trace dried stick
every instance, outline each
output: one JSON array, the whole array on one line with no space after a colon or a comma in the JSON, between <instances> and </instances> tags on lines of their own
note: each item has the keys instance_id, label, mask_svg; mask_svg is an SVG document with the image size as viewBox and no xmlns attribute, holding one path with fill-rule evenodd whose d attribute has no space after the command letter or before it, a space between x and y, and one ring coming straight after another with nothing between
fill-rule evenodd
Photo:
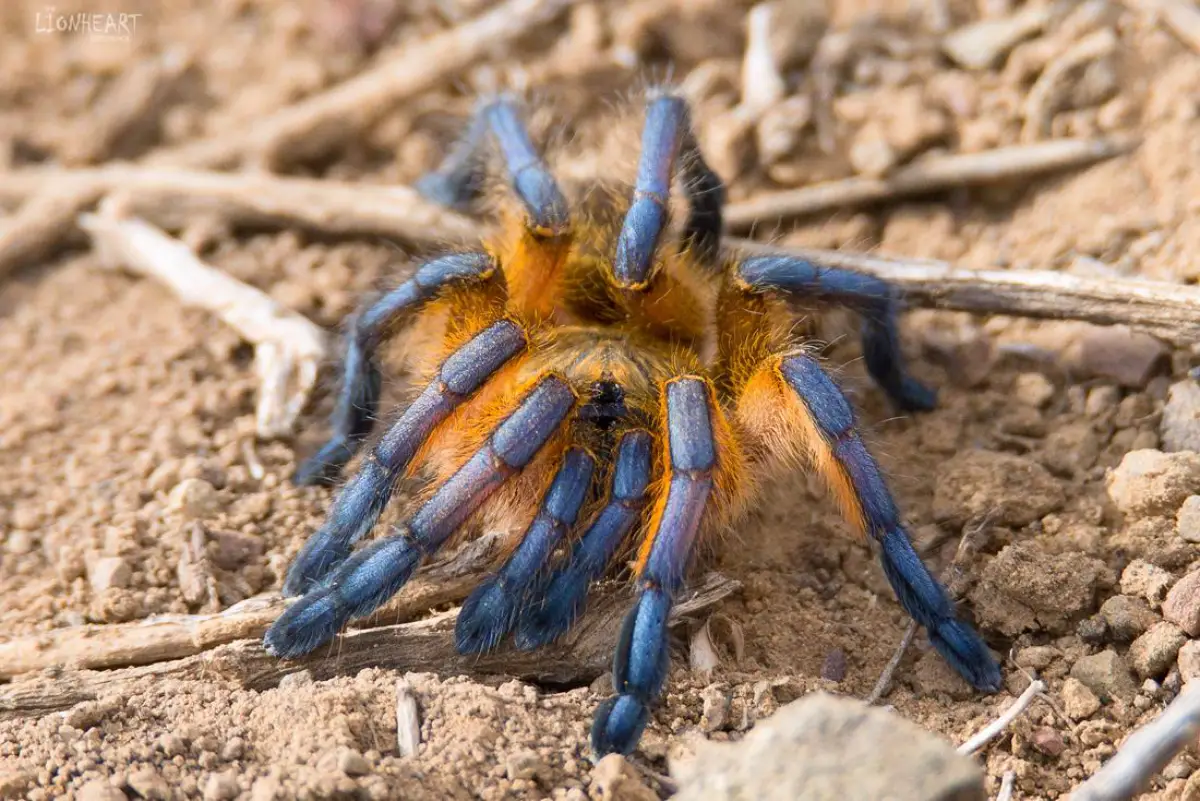
<instances>
[{"instance_id":1,"label":"dried stick","mask_svg":"<svg viewBox=\"0 0 1200 801\"><path fill-rule=\"evenodd\" d=\"M1126 5L1144 12L1156 13L1176 35L1198 53L1200 53L1200 8L1188 0L1126 0Z\"/></svg>"},{"instance_id":2,"label":"dried stick","mask_svg":"<svg viewBox=\"0 0 1200 801\"><path fill-rule=\"evenodd\" d=\"M31 194L18 213L7 219L0 231L0 278L18 267L29 265L38 259L47 258L67 242L75 228L76 216L84 209L96 202L101 193L95 188L70 184L61 185L48 184Z\"/></svg>"},{"instance_id":3,"label":"dried stick","mask_svg":"<svg viewBox=\"0 0 1200 801\"><path fill-rule=\"evenodd\" d=\"M554 644L530 653L506 647L482 655L458 653L454 643L455 609L421 621L347 632L323 649L300 660L280 660L266 653L259 640L238 640L179 660L107 671L54 671L0 688L0 720L43 715L67 709L78 703L115 695L125 698L144 681L181 680L228 683L245 689L261 690L277 686L283 677L306 669L316 680L355 673L366 667L457 675L503 675L525 680L557 685L589 683L611 668L612 652L631 599L627 586L609 587L594 594L594 600L578 624ZM671 611L671 621L678 623L702 613L739 589L741 584L711 572L700 579Z\"/></svg>"},{"instance_id":4,"label":"dried stick","mask_svg":"<svg viewBox=\"0 0 1200 801\"><path fill-rule=\"evenodd\" d=\"M111 215L81 214L79 223L91 236L101 258L113 264L121 264L139 273L160 280L174 291L184 303L213 312L255 345L255 363L261 384L256 416L258 435L266 439L290 433L315 384L320 364L326 354L326 338L323 330L299 314L286 309L258 289L242 283L200 261L187 246L137 218L119 219ZM294 390L287 392L294 372Z\"/></svg>"},{"instance_id":5,"label":"dried stick","mask_svg":"<svg viewBox=\"0 0 1200 801\"><path fill-rule=\"evenodd\" d=\"M410 757L416 755L420 742L420 720L416 701L411 691L411 685L405 676L396 680L397 751L401 757Z\"/></svg>"},{"instance_id":6,"label":"dried stick","mask_svg":"<svg viewBox=\"0 0 1200 801\"><path fill-rule=\"evenodd\" d=\"M396 107L399 101L430 88L448 76L455 75L491 51L504 46L533 29L548 22L577 0L507 0L468 22L403 48L399 55L332 88L244 126L239 132L224 132L211 138L151 154L148 163L201 167L224 167L248 157L271 165L283 160L320 155L336 142L366 126Z\"/></svg>"},{"instance_id":7,"label":"dried stick","mask_svg":"<svg viewBox=\"0 0 1200 801\"><path fill-rule=\"evenodd\" d=\"M781 247L738 239L725 240L731 248L753 253L784 253L828 265L866 272L890 281L901 290L908 305L916 307L1057 320L1078 320L1103 325L1123 324L1140 329L1171 342L1180 343L1200 342L1200 288L1157 281L1079 277L1053 271L977 271L958 268L947 262L844 253L837 251Z\"/></svg>"},{"instance_id":8,"label":"dried stick","mask_svg":"<svg viewBox=\"0 0 1200 801\"><path fill-rule=\"evenodd\" d=\"M1195 741L1200 731L1200 685L1192 683L1155 719L1129 736L1114 756L1094 775L1078 787L1070 797L1070 801L1126 801L1138 795L1148 783L1177 753Z\"/></svg>"},{"instance_id":9,"label":"dried stick","mask_svg":"<svg viewBox=\"0 0 1200 801\"><path fill-rule=\"evenodd\" d=\"M858 177L823 183L794 190L766 193L749 200L729 205L725 213L726 226L733 231L745 230L758 223L889 200L962 186L1029 177L1036 174L1080 167L1127 152L1133 145L1129 141L1110 139L1081 140L1065 139L1030 145L1005 147L983 152L924 158L882 179Z\"/></svg>"},{"instance_id":10,"label":"dried stick","mask_svg":"<svg viewBox=\"0 0 1200 801\"><path fill-rule=\"evenodd\" d=\"M1030 90L1024 104L1023 113L1025 118L1021 136L1022 141L1034 142L1049 134L1052 119L1058 108L1063 86L1068 75L1089 63L1103 58L1114 52L1118 44L1116 34L1109 28L1103 28L1092 33L1070 47L1066 52L1052 60Z\"/></svg>"},{"instance_id":11,"label":"dried stick","mask_svg":"<svg viewBox=\"0 0 1200 801\"><path fill-rule=\"evenodd\" d=\"M259 638L292 601L273 593L249 598L217 614L178 615L162 616L128 624L82 625L16 638L0 644L0 679L58 667L77 669L109 669L150 664L190 656L235 640ZM444 604L461 602L479 581L480 573L498 553L501 537L494 534L476 538L450 555L422 569L387 605L371 616L351 624L360 627L408 621Z\"/></svg>"},{"instance_id":12,"label":"dried stick","mask_svg":"<svg viewBox=\"0 0 1200 801\"><path fill-rule=\"evenodd\" d=\"M0 174L0 202L20 201L60 187L72 187L80 200L72 206L73 212L62 216L61 228L74 228L77 212L103 194L118 193L123 208L165 229L178 230L203 217L238 226L297 226L327 235L346 236L384 236L410 242L465 241L478 236L478 223L421 197L415 190L403 185L375 185L275 176L259 173L226 173L121 164L92 169L35 168Z\"/></svg>"},{"instance_id":13,"label":"dried stick","mask_svg":"<svg viewBox=\"0 0 1200 801\"><path fill-rule=\"evenodd\" d=\"M1003 774L1000 788L997 796L996 801L1012 801L1015 787L1015 771L1009 770Z\"/></svg>"},{"instance_id":14,"label":"dried stick","mask_svg":"<svg viewBox=\"0 0 1200 801\"><path fill-rule=\"evenodd\" d=\"M918 626L915 620L910 622L895 652L885 667L872 690L865 700L868 705L873 705L879 702L888 691L891 686L895 672L902 661L916 634Z\"/></svg>"},{"instance_id":15,"label":"dried stick","mask_svg":"<svg viewBox=\"0 0 1200 801\"><path fill-rule=\"evenodd\" d=\"M1046 690L1046 686L1041 680L1034 680L1018 698L993 721L957 749L960 754L969 755L979 750L991 740L1003 732L1012 721L1019 717L1038 695Z\"/></svg>"}]
</instances>

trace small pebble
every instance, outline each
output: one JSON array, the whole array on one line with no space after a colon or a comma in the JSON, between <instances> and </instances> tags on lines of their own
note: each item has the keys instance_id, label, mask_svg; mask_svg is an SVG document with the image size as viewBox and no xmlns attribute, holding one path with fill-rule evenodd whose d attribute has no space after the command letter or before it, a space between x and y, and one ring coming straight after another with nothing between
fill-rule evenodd
<instances>
[{"instance_id":1,"label":"small pebble","mask_svg":"<svg viewBox=\"0 0 1200 801\"><path fill-rule=\"evenodd\" d=\"M1187 640L1186 635L1175 625L1165 621L1156 624L1133 642L1129 651L1129 660L1140 678L1157 678L1163 676L1174 662L1181 647Z\"/></svg>"},{"instance_id":2,"label":"small pebble","mask_svg":"<svg viewBox=\"0 0 1200 801\"><path fill-rule=\"evenodd\" d=\"M236 777L231 773L224 772L209 774L203 782L203 801L231 801L237 797L240 791Z\"/></svg>"},{"instance_id":3,"label":"small pebble","mask_svg":"<svg viewBox=\"0 0 1200 801\"><path fill-rule=\"evenodd\" d=\"M1164 618L1178 626L1191 637L1200 636L1200 569L1187 574L1174 585L1167 595L1162 608Z\"/></svg>"},{"instance_id":4,"label":"small pebble","mask_svg":"<svg viewBox=\"0 0 1200 801\"><path fill-rule=\"evenodd\" d=\"M365 775L371 771L371 765L365 757L356 751L351 749L346 749L339 754L338 761L338 768L348 776L361 776Z\"/></svg>"},{"instance_id":5,"label":"small pebble","mask_svg":"<svg viewBox=\"0 0 1200 801\"><path fill-rule=\"evenodd\" d=\"M505 762L506 775L510 781L519 780L532 780L545 772L545 766L540 755L531 749L523 749L509 755Z\"/></svg>"},{"instance_id":6,"label":"small pebble","mask_svg":"<svg viewBox=\"0 0 1200 801\"><path fill-rule=\"evenodd\" d=\"M1100 645L1108 640L1108 628L1107 623L1101 615L1097 614L1080 621L1076 628L1076 632L1082 641L1091 645Z\"/></svg>"},{"instance_id":7,"label":"small pebble","mask_svg":"<svg viewBox=\"0 0 1200 801\"><path fill-rule=\"evenodd\" d=\"M1120 589L1123 594L1143 597L1155 608L1162 605L1175 578L1164 569L1141 559L1135 559L1126 566L1120 578Z\"/></svg>"},{"instance_id":8,"label":"small pebble","mask_svg":"<svg viewBox=\"0 0 1200 801\"><path fill-rule=\"evenodd\" d=\"M221 759L228 762L241 759L244 753L245 741L239 737L233 737L222 746L220 753Z\"/></svg>"},{"instance_id":9,"label":"small pebble","mask_svg":"<svg viewBox=\"0 0 1200 801\"><path fill-rule=\"evenodd\" d=\"M77 791L76 798L80 801L126 801L126 795L105 779L96 779L86 783Z\"/></svg>"},{"instance_id":10,"label":"small pebble","mask_svg":"<svg viewBox=\"0 0 1200 801\"><path fill-rule=\"evenodd\" d=\"M638 771L620 754L608 754L597 762L591 773L591 797L600 801L659 801L658 794L646 785Z\"/></svg>"},{"instance_id":11,"label":"small pebble","mask_svg":"<svg viewBox=\"0 0 1200 801\"><path fill-rule=\"evenodd\" d=\"M187 751L186 745L182 739L177 735L172 733L165 733L159 738L158 743L164 754L170 757L183 754Z\"/></svg>"},{"instance_id":12,"label":"small pebble","mask_svg":"<svg viewBox=\"0 0 1200 801\"><path fill-rule=\"evenodd\" d=\"M216 489L208 482L199 478L186 478L178 483L172 490L168 498L167 510L181 512L185 517L195 519L209 517L217 511L218 505L218 498Z\"/></svg>"},{"instance_id":13,"label":"small pebble","mask_svg":"<svg viewBox=\"0 0 1200 801\"><path fill-rule=\"evenodd\" d=\"M128 786L143 798L149 801L165 801L171 797L171 791L168 784L158 772L151 768L146 768L132 772L128 778Z\"/></svg>"},{"instance_id":14,"label":"small pebble","mask_svg":"<svg viewBox=\"0 0 1200 801\"><path fill-rule=\"evenodd\" d=\"M1200 543L1200 495L1191 495L1183 503L1176 514L1176 529L1178 536L1186 542L1195 543Z\"/></svg>"},{"instance_id":15,"label":"small pebble","mask_svg":"<svg viewBox=\"0 0 1200 801\"><path fill-rule=\"evenodd\" d=\"M1185 683L1200 677L1200 640L1191 640L1182 645L1177 655L1177 662L1181 680Z\"/></svg>"},{"instance_id":16,"label":"small pebble","mask_svg":"<svg viewBox=\"0 0 1200 801\"><path fill-rule=\"evenodd\" d=\"M1108 495L1120 511L1131 517L1174 516L1187 497L1200 492L1200 453L1189 452L1167 453L1158 450L1147 449L1127 452L1118 466L1109 472L1106 478Z\"/></svg>"},{"instance_id":17,"label":"small pebble","mask_svg":"<svg viewBox=\"0 0 1200 801\"><path fill-rule=\"evenodd\" d=\"M1106 600L1099 611L1107 623L1111 639L1117 642L1124 643L1131 642L1160 621L1159 616L1152 611L1146 601L1140 598L1126 595L1116 595Z\"/></svg>"},{"instance_id":18,"label":"small pebble","mask_svg":"<svg viewBox=\"0 0 1200 801\"><path fill-rule=\"evenodd\" d=\"M1056 395L1055 385L1041 373L1030 372L1018 375L1014 383L1013 391L1016 398L1019 402L1035 408L1042 408Z\"/></svg>"},{"instance_id":19,"label":"small pebble","mask_svg":"<svg viewBox=\"0 0 1200 801\"><path fill-rule=\"evenodd\" d=\"M279 689L284 690L308 685L314 682L311 671L304 669L294 673L288 674L281 678L278 685Z\"/></svg>"},{"instance_id":20,"label":"small pebble","mask_svg":"<svg viewBox=\"0 0 1200 801\"><path fill-rule=\"evenodd\" d=\"M1163 409L1160 427L1163 451L1200 451L1200 384L1190 379L1175 383L1169 388L1167 400Z\"/></svg>"},{"instance_id":21,"label":"small pebble","mask_svg":"<svg viewBox=\"0 0 1200 801\"><path fill-rule=\"evenodd\" d=\"M1061 733L1052 727L1042 727L1035 730L1031 737L1031 743L1036 750L1045 755L1053 757L1059 756L1066 747Z\"/></svg>"},{"instance_id":22,"label":"small pebble","mask_svg":"<svg viewBox=\"0 0 1200 801\"><path fill-rule=\"evenodd\" d=\"M1019 651L1016 656L1016 663L1022 667L1037 670L1044 670L1050 666L1054 660L1060 656L1058 649L1050 646L1030 646Z\"/></svg>"},{"instance_id":23,"label":"small pebble","mask_svg":"<svg viewBox=\"0 0 1200 801\"><path fill-rule=\"evenodd\" d=\"M844 680L847 674L847 659L845 653L840 649L835 648L828 653L823 663L821 671L821 678L829 681L840 682Z\"/></svg>"},{"instance_id":24,"label":"small pebble","mask_svg":"<svg viewBox=\"0 0 1200 801\"><path fill-rule=\"evenodd\" d=\"M88 571L89 582L96 593L102 593L111 588L127 588L132 578L132 571L126 560L120 557L102 557L93 561Z\"/></svg>"},{"instance_id":25,"label":"small pebble","mask_svg":"<svg viewBox=\"0 0 1200 801\"><path fill-rule=\"evenodd\" d=\"M1101 703L1098 697L1089 688L1076 678L1068 677L1064 682L1061 694L1065 714L1072 719L1078 721L1088 718L1100 709Z\"/></svg>"},{"instance_id":26,"label":"small pebble","mask_svg":"<svg viewBox=\"0 0 1200 801\"><path fill-rule=\"evenodd\" d=\"M730 706L730 694L728 685L721 683L714 683L705 687L700 693L703 705L700 727L705 732L714 732L725 728L728 722Z\"/></svg>"},{"instance_id":27,"label":"small pebble","mask_svg":"<svg viewBox=\"0 0 1200 801\"><path fill-rule=\"evenodd\" d=\"M1137 694L1137 687L1123 658L1113 650L1106 650L1096 654L1080 658L1071 668L1070 675L1080 681L1102 699L1115 698L1130 700Z\"/></svg>"}]
</instances>

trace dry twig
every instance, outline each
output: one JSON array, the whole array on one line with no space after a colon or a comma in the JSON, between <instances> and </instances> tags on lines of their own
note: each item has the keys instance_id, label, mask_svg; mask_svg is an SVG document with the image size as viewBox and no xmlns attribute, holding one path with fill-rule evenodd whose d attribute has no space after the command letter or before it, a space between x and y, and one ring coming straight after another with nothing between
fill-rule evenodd
<instances>
[{"instance_id":1,"label":"dry twig","mask_svg":"<svg viewBox=\"0 0 1200 801\"><path fill-rule=\"evenodd\" d=\"M171 615L125 624L75 626L0 642L0 680L37 671L65 667L78 670L118 668L150 664L190 656L236 640L260 638L291 601L275 594L252 597L216 614ZM478 582L480 573L495 559L502 538L497 534L488 534L473 540L449 555L421 569L385 606L369 617L353 622L352 626L365 627L409 621L435 607L461 602Z\"/></svg>"},{"instance_id":2,"label":"dry twig","mask_svg":"<svg viewBox=\"0 0 1200 801\"><path fill-rule=\"evenodd\" d=\"M255 691L275 687L283 677L306 669L317 680L354 673L367 667L458 675L504 675L558 686L590 683L610 668L614 644L631 600L626 586L610 587L595 593L589 609L575 626L555 644L527 653L506 647L482 655L458 653L454 640L455 609L417 622L346 632L322 650L298 660L282 660L267 654L258 640L237 640L182 659L108 671L51 671L0 688L0 720L42 715L67 709L78 703L114 695L126 697L145 680L185 680L224 683ZM708 609L741 588L738 583L715 573L708 573L672 608L671 621L680 622Z\"/></svg>"},{"instance_id":3,"label":"dry twig","mask_svg":"<svg viewBox=\"0 0 1200 801\"><path fill-rule=\"evenodd\" d=\"M1026 97L1023 110L1024 122L1021 135L1022 141L1031 143L1043 138L1049 133L1054 114L1058 111L1065 81L1068 76L1088 64L1103 58L1114 52L1118 44L1116 34L1109 28L1103 28L1085 37L1070 47L1066 52L1052 60L1030 90Z\"/></svg>"},{"instance_id":4,"label":"dry twig","mask_svg":"<svg viewBox=\"0 0 1200 801\"><path fill-rule=\"evenodd\" d=\"M1176 35L1198 53L1200 53L1200 10L1191 0L1126 0L1126 4L1140 11L1157 14Z\"/></svg>"},{"instance_id":5,"label":"dry twig","mask_svg":"<svg viewBox=\"0 0 1200 801\"><path fill-rule=\"evenodd\" d=\"M416 756L420 743L420 720L416 701L412 694L411 684L406 677L397 678L396 686L397 751L401 757L407 757Z\"/></svg>"},{"instance_id":6,"label":"dry twig","mask_svg":"<svg viewBox=\"0 0 1200 801\"><path fill-rule=\"evenodd\" d=\"M895 652L885 667L872 690L865 700L868 705L873 705L879 702L890 689L894 674L917 633L918 625L914 619L909 624Z\"/></svg>"},{"instance_id":7,"label":"dry twig","mask_svg":"<svg viewBox=\"0 0 1200 801\"><path fill-rule=\"evenodd\" d=\"M576 0L507 0L476 18L447 31L403 47L400 54L328 90L246 125L241 132L224 132L212 138L151 154L148 163L203 167L224 167L246 158L269 165L300 158L313 157L394 109L399 101L430 88L449 75L455 75L492 50L502 47L534 28L548 22Z\"/></svg>"},{"instance_id":8,"label":"dry twig","mask_svg":"<svg viewBox=\"0 0 1200 801\"><path fill-rule=\"evenodd\" d=\"M81 211L96 202L100 195L100 190L85 186L48 184L31 194L18 213L8 218L0 232L0 278L17 268L49 256L66 242L75 228L76 218Z\"/></svg>"},{"instance_id":9,"label":"dry twig","mask_svg":"<svg viewBox=\"0 0 1200 801\"><path fill-rule=\"evenodd\" d=\"M314 387L320 364L326 354L325 332L304 317L286 309L258 289L245 284L201 262L187 246L137 218L119 219L111 214L83 214L78 222L91 236L100 257L111 264L120 264L169 286L184 303L213 312L255 346L255 364L261 383L257 411L257 429L260 436L268 439L289 433Z\"/></svg>"},{"instance_id":10,"label":"dry twig","mask_svg":"<svg viewBox=\"0 0 1200 801\"><path fill-rule=\"evenodd\" d=\"M1016 776L1014 771L1008 770L1003 774L1000 789L998 793L996 801L1012 801L1014 793Z\"/></svg>"},{"instance_id":11,"label":"dry twig","mask_svg":"<svg viewBox=\"0 0 1200 801\"><path fill-rule=\"evenodd\" d=\"M1095 774L1077 788L1070 796L1070 801L1126 801L1137 796L1148 783L1177 753L1195 741L1200 731L1200 683L1192 683L1185 688L1160 716L1128 737L1113 757Z\"/></svg>"},{"instance_id":12,"label":"dry twig","mask_svg":"<svg viewBox=\"0 0 1200 801\"><path fill-rule=\"evenodd\" d=\"M760 194L753 199L728 205L725 214L726 226L733 231L748 229L756 224L825 211L890 200L963 186L1007 180L1078 167L1116 156L1131 149L1133 143L1112 139L1063 139L1031 145L1005 147L983 152L930 157L915 162L882 179L858 177L818 184L798 189Z\"/></svg>"},{"instance_id":13,"label":"dry twig","mask_svg":"<svg viewBox=\"0 0 1200 801\"><path fill-rule=\"evenodd\" d=\"M986 314L1060 320L1079 320L1101 325L1125 324L1172 342L1185 343L1200 341L1200 288L1157 281L1078 277L1059 272L1005 270L977 271L958 268L948 262L845 253L837 251L773 246L742 239L729 239L726 243L737 250L765 254L788 254L823 264L865 272L884 278L898 287L909 306Z\"/></svg>"},{"instance_id":14,"label":"dry twig","mask_svg":"<svg viewBox=\"0 0 1200 801\"><path fill-rule=\"evenodd\" d=\"M1039 694L1045 691L1046 686L1041 680L1034 680L1021 695L992 722L957 749L960 754L969 755L979 750L991 740L1003 732L1032 702Z\"/></svg>"},{"instance_id":15,"label":"dry twig","mask_svg":"<svg viewBox=\"0 0 1200 801\"><path fill-rule=\"evenodd\" d=\"M275 176L258 173L226 173L120 164L91 169L33 168L0 175L0 202L17 202L66 187L78 200L71 204L52 240L64 239L61 228L74 228L77 212L103 195L117 193L123 208L163 228L176 231L203 217L236 226L297 226L326 235L343 236L383 236L408 242L463 241L478 236L478 223L425 199L408 186L387 186ZM5 250L0 245L0 264Z\"/></svg>"}]
</instances>

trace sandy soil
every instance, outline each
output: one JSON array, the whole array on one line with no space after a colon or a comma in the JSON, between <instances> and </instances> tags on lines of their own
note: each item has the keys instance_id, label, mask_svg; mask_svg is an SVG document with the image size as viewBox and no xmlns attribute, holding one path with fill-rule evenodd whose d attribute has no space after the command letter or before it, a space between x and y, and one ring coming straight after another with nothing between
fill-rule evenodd
<instances>
[{"instance_id":1,"label":"sandy soil","mask_svg":"<svg viewBox=\"0 0 1200 801\"><path fill-rule=\"evenodd\" d=\"M625 104L649 74L705 82L697 112L703 143L729 182L731 198L864 172L882 156L899 164L933 150L970 152L1021 141L1031 89L1054 61L1096 30L1114 34L1112 53L1069 75L1047 103L1045 136L1135 135L1141 144L1129 154L1071 173L806 218L773 233L788 243L949 259L974 268L1035 268L1191 282L1200 276L1200 57L1155 21L1115 3L1091 3L1018 45L992 69L963 70L938 51L935 8L946 5L952 30L1007 2L870 2L793 4L808 11L777 42L794 106L782 153L731 136L725 121L736 98L747 3L591 2L482 66L404 104L324 162L293 168L299 174L407 184L435 164L470 106L473 88L526 71L586 144L611 103ZM0 634L10 640L90 623L119 624L164 614L213 612L278 587L289 559L319 523L332 492L291 487L286 476L322 438L330 400L314 402L295 441L251 442L256 385L249 348L212 316L184 308L156 283L101 269L92 255L71 250L0 279ZM1087 628L1133 558L1182 577L1200 554L1160 518L1124 519L1110 507L1104 477L1131 450L1160 447L1160 416L1170 385L1183 378L1194 356L1118 333L1150 367L1129 381L1077 344L1097 334L1081 327L914 311L904 323L914 370L941 390L940 409L918 417L894 417L863 373L851 340L837 350L842 375L921 546L940 570L949 563L965 530L972 536L951 582L1006 663L1007 689L993 698L974 695L918 639L901 665L888 701L903 715L957 742L975 730L1038 672L1061 708L1066 677L1077 659L1113 646L1124 659L1129 643ZM37 798L615 798L587 759L587 728L605 686L541 687L500 676L410 675L422 716L422 747L416 759L397 755L395 670L369 669L323 681L292 678L271 689L244 689L221 681L144 679L127 692L43 715L0 707L0 796ZM36 32L37 3L7 3L0 13L0 170L46 161L86 164L230 130L353 74L402 41L443 29L489 4L475 1L398 3L370 0L134 4L143 15L128 42ZM865 697L894 651L907 622L868 551L851 539L814 478L786 475L714 565L744 588L719 606L718 633L740 630L745 652L735 660L728 637L717 637L725 658L712 677L689 672L685 647L677 652L667 693L635 758L652 790L697 737L732 740L779 705L817 687ZM367 291L412 267L408 251L378 240L331 242L293 232L215 231L205 234L204 258L332 331ZM1180 679L1168 666L1127 696L1071 721L1043 700L984 755L992 793L1006 769L1016 771L1018 799L1057 798L1097 769L1123 735L1161 709ZM193 62L152 117L108 143L95 135L131 69L168 56ZM196 529L170 496L185 479L205 481L217 500L198 520L212 567L210 593L184 592L178 567ZM808 65L821 34L848 42L827 104ZM1179 757L1148 798L1183 798L1196 759ZM1006 585L1041 599L1018 609L1003 599ZM69 665L10 685L72 673ZM817 128L832 138L833 152L822 152Z\"/></svg>"}]
</instances>

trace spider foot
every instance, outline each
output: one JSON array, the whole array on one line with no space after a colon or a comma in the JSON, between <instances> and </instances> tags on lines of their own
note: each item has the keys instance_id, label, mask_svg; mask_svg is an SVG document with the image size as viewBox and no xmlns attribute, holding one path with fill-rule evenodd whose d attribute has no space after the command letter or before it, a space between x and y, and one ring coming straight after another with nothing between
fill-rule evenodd
<instances>
[{"instance_id":1,"label":"spider foot","mask_svg":"<svg viewBox=\"0 0 1200 801\"><path fill-rule=\"evenodd\" d=\"M633 695L621 695L605 700L597 709L591 731L591 747L598 758L611 753L627 755L635 749L649 720L649 707Z\"/></svg>"},{"instance_id":2,"label":"spider foot","mask_svg":"<svg viewBox=\"0 0 1200 801\"><path fill-rule=\"evenodd\" d=\"M938 394L936 390L911 377L906 376L900 383L893 396L894 401L901 411L908 412L920 412L931 411L937 407L938 399Z\"/></svg>"},{"instance_id":3,"label":"spider foot","mask_svg":"<svg viewBox=\"0 0 1200 801\"><path fill-rule=\"evenodd\" d=\"M353 457L356 451L355 443L347 439L336 437L328 442L315 454L303 462L293 473L292 482L299 486L311 486L316 485L331 486L339 480L345 467Z\"/></svg>"},{"instance_id":4,"label":"spider foot","mask_svg":"<svg viewBox=\"0 0 1200 801\"><path fill-rule=\"evenodd\" d=\"M482 653L493 649L511 629L517 617L516 598L495 579L489 579L474 590L464 603L456 621L455 636L456 649L460 653Z\"/></svg>"}]
</instances>

